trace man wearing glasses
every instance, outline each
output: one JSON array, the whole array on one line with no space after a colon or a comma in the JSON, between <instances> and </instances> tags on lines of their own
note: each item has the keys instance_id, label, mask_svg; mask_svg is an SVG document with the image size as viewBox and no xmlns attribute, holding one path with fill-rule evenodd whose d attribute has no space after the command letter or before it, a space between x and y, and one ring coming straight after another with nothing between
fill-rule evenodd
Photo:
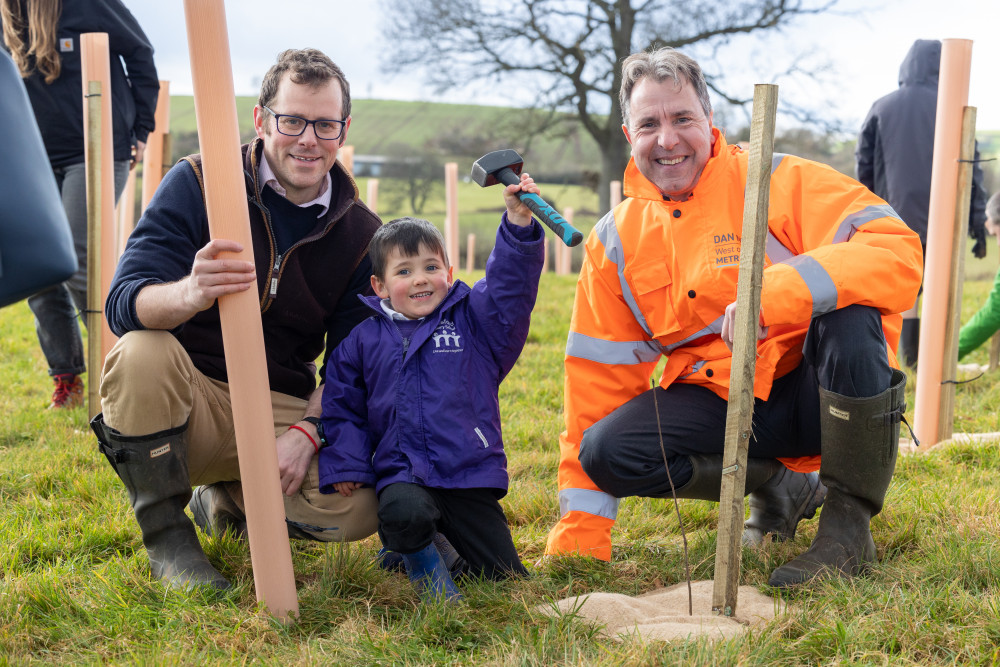
<instances>
[{"instance_id":1,"label":"man wearing glasses","mask_svg":"<svg viewBox=\"0 0 1000 667\"><path fill-rule=\"evenodd\" d=\"M197 524L207 533L245 535L246 526L217 300L219 296L255 288L259 296L285 512L290 536L325 541L359 540L375 532L377 504L371 488L347 497L319 493L316 455L325 442L317 430L322 388L317 388L315 360L322 355L324 367L331 351L367 313L357 294L369 294L371 269L366 246L381 222L360 200L354 180L336 160L351 123L349 85L339 67L317 49L285 50L264 77L254 119L257 138L242 147L255 264L219 255L243 249L234 241L210 238L205 206L200 155L187 156L168 172L138 224L119 263L105 308L111 328L121 338L106 358L101 388L103 413L91 422L102 450L126 486L155 577L176 588L204 584L226 589L230 582L206 559L193 525L184 511L189 502Z\"/></svg>"}]
</instances>

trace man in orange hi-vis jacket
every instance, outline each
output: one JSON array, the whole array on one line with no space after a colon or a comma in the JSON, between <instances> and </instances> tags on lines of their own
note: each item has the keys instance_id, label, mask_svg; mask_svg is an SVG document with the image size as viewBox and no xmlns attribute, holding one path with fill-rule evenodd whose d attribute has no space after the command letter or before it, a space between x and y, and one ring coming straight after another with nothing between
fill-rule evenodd
<instances>
[{"instance_id":1,"label":"man in orange hi-vis jacket","mask_svg":"<svg viewBox=\"0 0 1000 667\"><path fill-rule=\"evenodd\" d=\"M743 209L748 154L714 128L706 84L698 63L670 48L631 55L624 62L620 95L625 133L633 149L624 182L626 199L598 223L586 244L565 357L565 430L560 436L559 497L562 517L550 533L546 552L611 558L611 533L620 497L671 497L661 442L678 497L719 500ZM756 378L754 424L746 474L752 514L745 525L744 543L760 544L769 533L779 540L793 537L798 523L823 505L816 537L808 551L774 571L769 583L783 588L829 574L856 575L877 559L869 519L880 511L895 465L905 379L895 360L901 313L913 303L922 277L920 240L886 203L857 182L824 165L777 153L773 161ZM651 372L663 355L667 361L657 388L649 389Z\"/></svg>"}]
</instances>

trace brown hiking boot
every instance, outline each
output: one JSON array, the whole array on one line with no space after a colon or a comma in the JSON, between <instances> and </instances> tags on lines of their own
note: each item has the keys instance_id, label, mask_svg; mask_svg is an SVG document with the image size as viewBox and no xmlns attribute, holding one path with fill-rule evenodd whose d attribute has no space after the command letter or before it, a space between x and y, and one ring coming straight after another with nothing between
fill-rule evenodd
<instances>
[{"instance_id":1,"label":"brown hiking boot","mask_svg":"<svg viewBox=\"0 0 1000 667\"><path fill-rule=\"evenodd\" d=\"M84 385L81 377L74 374L59 374L52 376L55 386L51 402L47 409L75 408L84 405Z\"/></svg>"}]
</instances>

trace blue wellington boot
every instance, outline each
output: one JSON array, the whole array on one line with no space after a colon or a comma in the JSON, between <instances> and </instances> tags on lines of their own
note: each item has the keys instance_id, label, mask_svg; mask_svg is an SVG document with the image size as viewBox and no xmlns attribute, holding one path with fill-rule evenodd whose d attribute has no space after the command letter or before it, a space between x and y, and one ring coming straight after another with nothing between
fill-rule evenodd
<instances>
[{"instance_id":1,"label":"blue wellington boot","mask_svg":"<svg viewBox=\"0 0 1000 667\"><path fill-rule=\"evenodd\" d=\"M454 582L436 546L432 542L416 553L402 554L403 560L408 576L424 603L443 599L456 602L461 600L462 596Z\"/></svg>"}]
</instances>

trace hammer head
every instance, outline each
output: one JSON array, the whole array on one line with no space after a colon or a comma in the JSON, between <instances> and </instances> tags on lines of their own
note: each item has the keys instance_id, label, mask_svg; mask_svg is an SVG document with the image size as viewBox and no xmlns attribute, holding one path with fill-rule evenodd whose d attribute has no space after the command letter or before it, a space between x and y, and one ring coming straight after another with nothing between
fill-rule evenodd
<instances>
[{"instance_id":1,"label":"hammer head","mask_svg":"<svg viewBox=\"0 0 1000 667\"><path fill-rule=\"evenodd\" d=\"M509 168L516 175L520 174L523 164L523 159L515 150L505 149L488 153L475 162L472 167L471 176L473 181L483 187L490 186L500 182L496 175L505 168Z\"/></svg>"}]
</instances>

